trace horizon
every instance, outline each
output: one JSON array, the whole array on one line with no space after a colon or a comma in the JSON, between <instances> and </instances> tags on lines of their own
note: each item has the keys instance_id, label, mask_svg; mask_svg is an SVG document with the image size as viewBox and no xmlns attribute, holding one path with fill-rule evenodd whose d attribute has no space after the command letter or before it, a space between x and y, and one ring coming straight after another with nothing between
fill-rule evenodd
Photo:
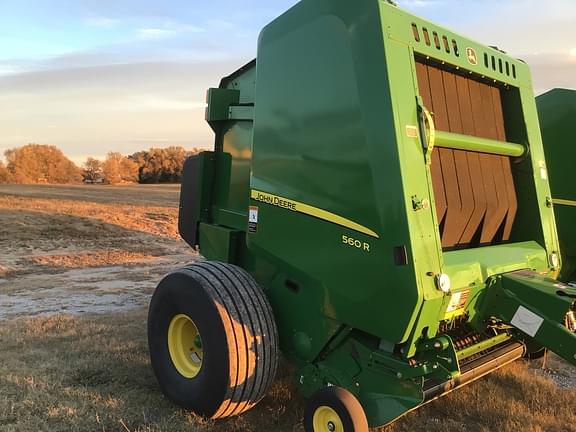
<instances>
[{"instance_id":1,"label":"horizon","mask_svg":"<svg viewBox=\"0 0 576 432\"><path fill-rule=\"evenodd\" d=\"M208 87L218 86L220 79L255 58L257 38L261 28L298 1L294 0L276 0L273 5L261 0L227 0L191 6L189 2L170 0L160 4L153 0L107 0L75 2L71 0L53 0L49 6L39 0L25 0L17 4L0 4L0 123L4 126L0 138L0 159L5 150L33 143L55 145L79 166L89 155L102 160L110 150L127 155L153 147L181 146L187 149L210 148L213 144L212 131L204 121L205 93ZM487 45L496 45L515 57L524 59L532 68L535 93L540 94L554 87L576 88L576 29L572 24L576 19L576 2L561 0L549 2L544 10L536 0L517 0L511 1L399 0L400 7Z\"/></svg>"}]
</instances>

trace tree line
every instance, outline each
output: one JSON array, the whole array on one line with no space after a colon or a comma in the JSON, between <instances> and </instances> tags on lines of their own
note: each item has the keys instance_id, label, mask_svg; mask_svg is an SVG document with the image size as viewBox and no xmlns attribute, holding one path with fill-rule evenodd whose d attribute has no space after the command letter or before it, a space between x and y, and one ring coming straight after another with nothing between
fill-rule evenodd
<instances>
[{"instance_id":1,"label":"tree line","mask_svg":"<svg viewBox=\"0 0 576 432\"><path fill-rule=\"evenodd\" d=\"M153 148L126 156L116 152L110 152L103 161L89 156L80 168L66 157L58 147L51 145L29 144L22 147L7 150L4 154L7 163L0 162L0 183L39 183L58 184L91 183L109 184L132 183L180 183L183 165L187 157L199 153L198 149L187 151L183 147L175 146L164 148Z\"/></svg>"}]
</instances>

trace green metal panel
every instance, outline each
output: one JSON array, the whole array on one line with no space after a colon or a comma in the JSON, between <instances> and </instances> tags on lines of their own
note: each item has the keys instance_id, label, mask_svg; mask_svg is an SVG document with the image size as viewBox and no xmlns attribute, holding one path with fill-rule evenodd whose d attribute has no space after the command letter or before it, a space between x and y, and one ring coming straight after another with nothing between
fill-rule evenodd
<instances>
[{"instance_id":1,"label":"green metal panel","mask_svg":"<svg viewBox=\"0 0 576 432\"><path fill-rule=\"evenodd\" d=\"M257 63L258 74L256 97L251 187L312 206L349 219L377 233L381 239L375 239L346 228L287 211L280 207L252 202L259 210L259 231L248 236L249 247L256 253L266 252L278 267L297 268L316 282L304 289L318 292L322 313L326 316L380 336L396 344L407 339L423 298L410 261L404 266L394 265L393 247L404 246L412 254L406 214L407 198L399 193L403 188L381 29L378 2L304 1L263 30L261 35ZM294 313L292 327L295 331L309 332L307 318ZM395 298L394 310L383 310L382 305L391 297ZM343 236L357 240L363 245L359 248L343 242ZM314 339L320 349L327 340ZM380 169L382 164L374 161L386 161L386 170Z\"/></svg>"},{"instance_id":2,"label":"green metal panel","mask_svg":"<svg viewBox=\"0 0 576 432\"><path fill-rule=\"evenodd\" d=\"M499 276L491 288L486 291L486 296L481 307L485 317L495 316L514 326L528 338L533 340L542 346L546 346L572 364L576 366L576 335L566 328L564 323L567 312L576 310L576 289L551 279L546 278L533 272L523 271Z\"/></svg>"},{"instance_id":3,"label":"green metal panel","mask_svg":"<svg viewBox=\"0 0 576 432\"><path fill-rule=\"evenodd\" d=\"M519 333L486 327L492 314L509 321L508 312L489 299L497 298L499 275L524 269L553 276L558 269L551 269L548 256L559 249L539 128L528 67L522 62L407 13L381 0L303 0L264 29L259 39L258 60L221 81L220 89L210 92L207 118L216 134L210 217L201 226L201 252L209 258L235 263L250 271L261 284L273 306L283 352L298 368L298 384L306 396L328 383L346 387L360 398L372 426L384 424L423 403L425 380L451 383L460 376L460 360L502 344ZM436 131L437 145L512 156L519 211L509 243L474 248L442 251L430 165L427 161L425 135L415 57L481 81L497 83L501 91L508 143ZM459 327L488 337L459 351L445 329ZM443 273L451 277L452 291L438 290L436 278ZM547 297L532 296L533 285L522 304L554 302ZM555 338L561 333L552 331L548 337ZM552 327L557 317L547 317ZM253 218L248 226L248 208Z\"/></svg>"},{"instance_id":4,"label":"green metal panel","mask_svg":"<svg viewBox=\"0 0 576 432\"><path fill-rule=\"evenodd\" d=\"M238 248L240 244L239 240L244 237L243 233L214 225L201 223L200 226L200 244L202 248L202 253L207 259L228 262L235 262Z\"/></svg>"},{"instance_id":5,"label":"green metal panel","mask_svg":"<svg viewBox=\"0 0 576 432\"><path fill-rule=\"evenodd\" d=\"M555 89L538 97L537 102L542 133L549 170L550 184L552 191L552 200L556 217L564 261L562 275L563 280L576 281L576 187L574 187L574 162L576 158L576 128L575 124L576 114L576 90Z\"/></svg>"}]
</instances>

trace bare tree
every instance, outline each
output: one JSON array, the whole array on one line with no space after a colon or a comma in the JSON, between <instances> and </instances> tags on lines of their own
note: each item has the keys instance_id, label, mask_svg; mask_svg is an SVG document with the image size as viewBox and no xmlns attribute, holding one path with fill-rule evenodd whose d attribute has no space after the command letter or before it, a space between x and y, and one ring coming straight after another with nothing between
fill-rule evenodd
<instances>
[{"instance_id":1,"label":"bare tree","mask_svg":"<svg viewBox=\"0 0 576 432\"><path fill-rule=\"evenodd\" d=\"M48 145L30 144L22 147L8 150L5 153L7 163L7 169L13 181L17 183L76 183L80 182L82 178L80 169L61 152L56 146Z\"/></svg>"},{"instance_id":2,"label":"bare tree","mask_svg":"<svg viewBox=\"0 0 576 432\"><path fill-rule=\"evenodd\" d=\"M0 161L0 183L9 183L10 181L10 174L8 170L2 161Z\"/></svg>"},{"instance_id":3,"label":"bare tree","mask_svg":"<svg viewBox=\"0 0 576 432\"><path fill-rule=\"evenodd\" d=\"M200 151L196 149L188 151L181 147L174 146L166 148L151 148L147 151L140 151L130 156L130 159L136 162L139 167L139 179L140 183L176 183L180 182L182 173L183 165L186 158Z\"/></svg>"},{"instance_id":4,"label":"bare tree","mask_svg":"<svg viewBox=\"0 0 576 432\"><path fill-rule=\"evenodd\" d=\"M92 157L88 157L84 164L84 173L83 171L85 181L93 183L100 182L103 180L103 163L99 160Z\"/></svg>"},{"instance_id":5,"label":"bare tree","mask_svg":"<svg viewBox=\"0 0 576 432\"><path fill-rule=\"evenodd\" d=\"M138 182L138 166L134 161L127 158L117 152L109 152L102 166L103 175L106 181L112 184L116 184L124 182Z\"/></svg>"}]
</instances>

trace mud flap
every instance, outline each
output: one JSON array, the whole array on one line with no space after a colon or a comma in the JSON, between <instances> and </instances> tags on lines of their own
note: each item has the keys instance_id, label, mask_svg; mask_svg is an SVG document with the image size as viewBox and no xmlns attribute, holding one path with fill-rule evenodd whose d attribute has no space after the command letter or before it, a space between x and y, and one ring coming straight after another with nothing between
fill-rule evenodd
<instances>
[{"instance_id":1,"label":"mud flap","mask_svg":"<svg viewBox=\"0 0 576 432\"><path fill-rule=\"evenodd\" d=\"M184 164L183 169L180 198L178 228L180 236L184 240L193 248L197 246L199 242L198 230L200 221L207 221L209 209L211 201L211 196L214 179L214 172L215 156L214 152L204 152L188 158Z\"/></svg>"},{"instance_id":2,"label":"mud flap","mask_svg":"<svg viewBox=\"0 0 576 432\"><path fill-rule=\"evenodd\" d=\"M483 317L496 317L518 329L524 336L542 346L546 347L572 364L576 365L576 333L571 332L565 325L567 313L576 309L576 288L548 278L531 271L519 271L501 275L493 279L491 286L487 289L486 297L481 306Z\"/></svg>"}]
</instances>

